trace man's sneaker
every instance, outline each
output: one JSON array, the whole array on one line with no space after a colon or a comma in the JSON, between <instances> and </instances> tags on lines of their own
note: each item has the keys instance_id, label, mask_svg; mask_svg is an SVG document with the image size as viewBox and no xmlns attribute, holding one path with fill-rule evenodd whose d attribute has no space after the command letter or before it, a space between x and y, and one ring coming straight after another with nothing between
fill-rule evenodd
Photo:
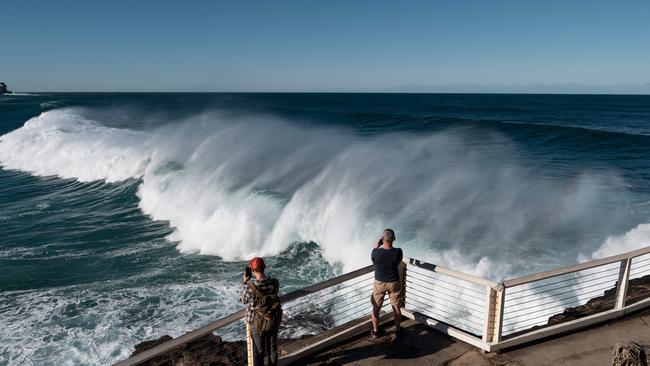
<instances>
[{"instance_id":1,"label":"man's sneaker","mask_svg":"<svg viewBox=\"0 0 650 366\"><path fill-rule=\"evenodd\" d=\"M381 336L380 331L380 330L375 331L374 329L371 329L371 334L372 338L377 339Z\"/></svg>"}]
</instances>

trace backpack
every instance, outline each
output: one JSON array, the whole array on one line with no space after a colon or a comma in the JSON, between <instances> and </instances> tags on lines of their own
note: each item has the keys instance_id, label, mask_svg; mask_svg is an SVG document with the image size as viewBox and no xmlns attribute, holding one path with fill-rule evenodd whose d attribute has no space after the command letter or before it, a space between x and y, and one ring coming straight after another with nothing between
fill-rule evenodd
<instances>
[{"instance_id":1,"label":"backpack","mask_svg":"<svg viewBox=\"0 0 650 366\"><path fill-rule=\"evenodd\" d=\"M280 300L277 291L279 288L279 282L275 279L271 279L273 288L272 292L267 294L263 293L250 281L246 283L256 296L255 302L256 308L253 312L252 323L259 335L274 332L279 329L282 318L282 310Z\"/></svg>"}]
</instances>

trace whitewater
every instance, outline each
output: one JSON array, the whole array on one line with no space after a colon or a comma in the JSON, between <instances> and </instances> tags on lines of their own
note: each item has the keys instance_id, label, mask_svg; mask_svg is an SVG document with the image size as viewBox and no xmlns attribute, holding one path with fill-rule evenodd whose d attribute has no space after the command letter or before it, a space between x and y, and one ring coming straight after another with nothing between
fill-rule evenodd
<instances>
[{"instance_id":1,"label":"whitewater","mask_svg":"<svg viewBox=\"0 0 650 366\"><path fill-rule=\"evenodd\" d=\"M148 253L173 262L190 260L201 269L180 281L170 278L164 287L150 285L151 278L184 276L181 272L165 273L168 267L154 265L145 272L121 277L116 288L109 276L99 281L61 283L56 286L5 288L1 296L3 310L2 355L20 363L44 364L56 353L53 364L100 364L126 357L133 343L165 334L177 335L239 308L236 302L237 280L242 262L255 255L273 258L296 278L307 277L312 282L368 264L368 248L387 225L396 230L399 245L410 256L495 280L640 248L650 243L650 226L644 185L615 165L584 164L590 151L597 155L599 146L579 145L587 138L642 139L644 133L612 132L613 127L525 123L522 129L509 121L498 126L496 121L461 123L456 118L436 128L418 128L419 115L408 128L396 123L364 129L352 124L330 124L263 111L243 113L211 106L192 113L150 112L131 107L66 106L66 102L39 100L40 111L0 137L0 167L18 181L25 172L68 190L79 189L78 201L99 194L115 211L124 209L116 200L132 197L134 206L156 225L155 234L104 254L104 258L127 258ZM0 249L0 259L29 258L43 254L21 240L21 244ZM57 254L62 261L95 253L93 248L47 253L52 260ZM6 221L54 210L45 204L14 215L7 209ZM52 320L53 313L65 318L66 311L73 322ZM29 323L54 324L41 332ZM298 280L287 279L288 288L301 286ZM18 346L36 338L33 349ZM214 268L203 267L206 260L217 261ZM567 150L557 153L557 144Z\"/></svg>"}]
</instances>

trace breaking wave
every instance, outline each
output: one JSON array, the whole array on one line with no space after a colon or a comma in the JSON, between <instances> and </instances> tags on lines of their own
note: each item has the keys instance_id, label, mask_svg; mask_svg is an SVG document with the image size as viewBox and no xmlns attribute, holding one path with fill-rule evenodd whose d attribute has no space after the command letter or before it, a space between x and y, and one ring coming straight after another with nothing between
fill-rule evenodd
<instances>
[{"instance_id":1,"label":"breaking wave","mask_svg":"<svg viewBox=\"0 0 650 366\"><path fill-rule=\"evenodd\" d=\"M622 180L614 174L582 172L556 180L536 172L518 152L516 145L502 134L467 128L453 128L436 132L396 132L366 136L345 127L305 126L268 116L236 116L215 110L177 120L165 121L157 127L140 130L110 127L110 113L100 113L106 120L94 120L92 111L79 108L63 108L44 112L26 122L24 126L0 137L0 165L5 168L86 181L116 182L139 178L139 207L154 219L168 221L175 231L171 236L182 252L216 255L228 260L280 253L295 242L318 242L327 260L343 264L348 270L366 263L368 247L386 224L396 229L400 245L413 255L424 255L433 260L492 279L549 265L543 260L530 264L527 255L561 236L561 241L550 244L565 250L565 261L572 262L580 253L594 251L614 230L616 221L593 213L606 200L614 200L626 194ZM551 247L547 260L563 261ZM571 250L564 243L586 243ZM490 256L495 249L500 251L501 260ZM501 266L491 264L500 260Z\"/></svg>"}]
</instances>

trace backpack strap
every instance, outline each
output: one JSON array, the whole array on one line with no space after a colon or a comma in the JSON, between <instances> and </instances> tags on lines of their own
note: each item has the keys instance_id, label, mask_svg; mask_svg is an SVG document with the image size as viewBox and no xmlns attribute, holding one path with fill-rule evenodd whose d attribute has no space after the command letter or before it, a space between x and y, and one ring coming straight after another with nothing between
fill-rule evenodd
<instances>
[{"instance_id":1,"label":"backpack strap","mask_svg":"<svg viewBox=\"0 0 650 366\"><path fill-rule=\"evenodd\" d=\"M260 290L249 280L247 283L247 285L253 292L258 298L261 298L267 295L262 294Z\"/></svg>"},{"instance_id":2,"label":"backpack strap","mask_svg":"<svg viewBox=\"0 0 650 366\"><path fill-rule=\"evenodd\" d=\"M273 285L273 293L272 293L268 294L263 294L257 286L253 285L252 279L245 283L257 297L261 298L265 296L270 296L277 292L279 287L280 287L280 283L275 278L271 278L271 284Z\"/></svg>"}]
</instances>

